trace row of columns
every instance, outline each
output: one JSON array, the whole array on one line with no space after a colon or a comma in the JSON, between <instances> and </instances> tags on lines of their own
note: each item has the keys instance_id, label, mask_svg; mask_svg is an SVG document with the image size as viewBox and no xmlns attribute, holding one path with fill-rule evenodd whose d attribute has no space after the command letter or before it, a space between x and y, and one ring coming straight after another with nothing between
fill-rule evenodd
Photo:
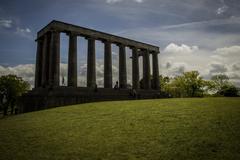
<instances>
[{"instance_id":1,"label":"row of columns","mask_svg":"<svg viewBox=\"0 0 240 160\"><path fill-rule=\"evenodd\" d=\"M56 31L52 31L45 34L45 35L37 40L37 51L36 64L35 83L35 87L50 86L59 86L60 64L60 33ZM147 50L140 50L135 47L131 47L132 51L132 85L134 89L140 89L139 78L139 56L143 55L143 89L159 89L159 80L158 57L158 52L151 52L151 53ZM69 38L68 63L68 86L77 87L77 35L73 33L68 33ZM95 88L96 82L96 64L95 43L95 39L91 37L85 37L88 41L87 71L87 87ZM104 47L104 88L112 88L112 55L111 42L103 39ZM126 55L126 46L122 44L117 44L119 47L119 88L127 88L127 78ZM153 80L151 85L150 68L150 54L152 54L152 62Z\"/></svg>"}]
</instances>

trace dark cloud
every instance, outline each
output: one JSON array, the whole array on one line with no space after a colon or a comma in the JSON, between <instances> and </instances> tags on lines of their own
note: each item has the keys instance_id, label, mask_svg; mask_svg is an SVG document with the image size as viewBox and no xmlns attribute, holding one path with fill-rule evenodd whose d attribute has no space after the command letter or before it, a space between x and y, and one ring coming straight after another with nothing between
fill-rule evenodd
<instances>
[{"instance_id":1,"label":"dark cloud","mask_svg":"<svg viewBox=\"0 0 240 160\"><path fill-rule=\"evenodd\" d=\"M168 69L172 67L170 66L172 66L170 62L168 62L166 64L166 68Z\"/></svg>"},{"instance_id":2,"label":"dark cloud","mask_svg":"<svg viewBox=\"0 0 240 160\"><path fill-rule=\"evenodd\" d=\"M240 63L237 63L232 65L232 70L235 71L236 71L240 72Z\"/></svg>"},{"instance_id":3,"label":"dark cloud","mask_svg":"<svg viewBox=\"0 0 240 160\"><path fill-rule=\"evenodd\" d=\"M211 64L210 74L211 73L223 73L227 71L227 69L224 64Z\"/></svg>"}]
</instances>

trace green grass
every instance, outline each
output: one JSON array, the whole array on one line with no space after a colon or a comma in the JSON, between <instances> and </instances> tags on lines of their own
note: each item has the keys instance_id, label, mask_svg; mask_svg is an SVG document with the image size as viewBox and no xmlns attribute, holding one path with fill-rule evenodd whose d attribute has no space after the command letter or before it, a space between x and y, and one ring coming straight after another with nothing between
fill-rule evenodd
<instances>
[{"instance_id":1,"label":"green grass","mask_svg":"<svg viewBox=\"0 0 240 160\"><path fill-rule=\"evenodd\" d=\"M84 160L107 159L117 160L136 159L170 159L168 160L177 159L183 160L190 159L195 159L204 160L209 159L224 160L235 160L240 159L240 98L196 98L192 99L168 99L150 100L130 101L108 102L93 103L62 107L41 111L12 116L0 119L0 160L17 159L28 160L47 159L52 160L57 159L61 160L78 159Z\"/></svg>"}]
</instances>

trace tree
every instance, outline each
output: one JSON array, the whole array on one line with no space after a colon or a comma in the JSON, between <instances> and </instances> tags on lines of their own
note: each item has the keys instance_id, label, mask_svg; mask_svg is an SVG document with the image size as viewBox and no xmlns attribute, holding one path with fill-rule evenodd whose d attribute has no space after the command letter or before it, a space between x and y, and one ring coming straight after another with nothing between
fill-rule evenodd
<instances>
[{"instance_id":1,"label":"tree","mask_svg":"<svg viewBox=\"0 0 240 160\"><path fill-rule=\"evenodd\" d=\"M9 105L11 108L11 114L13 114L14 107L16 103L18 97L20 96L28 90L30 89L30 85L20 77L18 77L15 75L7 75L5 76L1 76L0 79L0 86L1 102L3 102L3 97L7 98L6 99L6 101L3 105L2 103L4 110L4 116L5 114L6 116Z\"/></svg>"},{"instance_id":2,"label":"tree","mask_svg":"<svg viewBox=\"0 0 240 160\"><path fill-rule=\"evenodd\" d=\"M227 97L235 97L240 96L238 94L238 90L234 85L230 84L223 86L219 94Z\"/></svg>"},{"instance_id":3,"label":"tree","mask_svg":"<svg viewBox=\"0 0 240 160\"><path fill-rule=\"evenodd\" d=\"M213 83L211 87L211 88L213 92L216 92L216 94L224 95L220 93L223 91L222 90L231 84L229 82L229 78L228 76L223 74L218 74L220 75L215 75L211 77L212 83Z\"/></svg>"},{"instance_id":4,"label":"tree","mask_svg":"<svg viewBox=\"0 0 240 160\"><path fill-rule=\"evenodd\" d=\"M170 78L167 76L165 77L162 75L159 76L160 84L160 88L164 90L166 86L170 81Z\"/></svg>"},{"instance_id":5,"label":"tree","mask_svg":"<svg viewBox=\"0 0 240 160\"><path fill-rule=\"evenodd\" d=\"M169 93L174 97L196 97L203 96L205 84L205 81L199 76L199 72L197 71L189 71L191 72L187 72L183 73L183 75L175 77L167 86Z\"/></svg>"},{"instance_id":6,"label":"tree","mask_svg":"<svg viewBox=\"0 0 240 160\"><path fill-rule=\"evenodd\" d=\"M228 76L223 74L218 74L220 75L213 75L211 79L213 84L211 88L212 91L215 92L215 95L228 96L228 97L231 96L238 96L238 90L233 84L229 82L229 78Z\"/></svg>"}]
</instances>

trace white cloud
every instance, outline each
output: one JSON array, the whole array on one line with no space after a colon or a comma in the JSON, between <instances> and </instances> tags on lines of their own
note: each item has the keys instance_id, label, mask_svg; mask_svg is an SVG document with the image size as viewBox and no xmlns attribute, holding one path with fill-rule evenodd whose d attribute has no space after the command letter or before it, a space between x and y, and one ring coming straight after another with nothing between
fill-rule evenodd
<instances>
[{"instance_id":1,"label":"white cloud","mask_svg":"<svg viewBox=\"0 0 240 160\"><path fill-rule=\"evenodd\" d=\"M0 66L0 76L4 75L13 74L23 78L26 81L30 83L33 88L34 82L35 66L36 65L30 64L26 64L24 65L19 65L12 67L6 67Z\"/></svg>"},{"instance_id":2,"label":"white cloud","mask_svg":"<svg viewBox=\"0 0 240 160\"><path fill-rule=\"evenodd\" d=\"M226 1L222 0L221 1L222 6L217 9L216 12L217 15L221 15L225 13L229 8L225 3L225 2Z\"/></svg>"},{"instance_id":3,"label":"white cloud","mask_svg":"<svg viewBox=\"0 0 240 160\"><path fill-rule=\"evenodd\" d=\"M216 13L217 15L221 15L227 11L229 7L225 5L223 5L223 6L217 9Z\"/></svg>"},{"instance_id":4,"label":"white cloud","mask_svg":"<svg viewBox=\"0 0 240 160\"><path fill-rule=\"evenodd\" d=\"M240 65L239 61L240 57L240 46L233 46L229 47L219 48L215 50L203 50L197 46L179 45L172 43L167 46L159 56L160 60L160 73L166 75L171 76L175 76L181 74L181 72L185 71L198 70L203 77L209 78L213 75L218 74L224 74L228 75L231 81L240 87Z\"/></svg>"},{"instance_id":5,"label":"white cloud","mask_svg":"<svg viewBox=\"0 0 240 160\"><path fill-rule=\"evenodd\" d=\"M2 20L0 20L0 27L9 28L13 27L12 26L13 21L12 20L4 19Z\"/></svg>"},{"instance_id":6,"label":"white cloud","mask_svg":"<svg viewBox=\"0 0 240 160\"><path fill-rule=\"evenodd\" d=\"M31 32L32 31L28 28L25 28L25 29L17 27L17 32L20 33L26 34Z\"/></svg>"},{"instance_id":7,"label":"white cloud","mask_svg":"<svg viewBox=\"0 0 240 160\"><path fill-rule=\"evenodd\" d=\"M10 32L19 36L27 38L32 40L33 39L33 35L31 35L31 31L32 32L30 28L26 27L27 28L23 28L18 25L17 25L16 21L9 19L0 19L0 28L6 28L11 29L9 28L14 29L15 29L15 31L11 30L7 31Z\"/></svg>"},{"instance_id":8,"label":"white cloud","mask_svg":"<svg viewBox=\"0 0 240 160\"><path fill-rule=\"evenodd\" d=\"M168 53L172 53L187 54L191 54L196 52L197 50L198 52L198 46L188 46L184 44L183 44L180 46L177 45L173 43L169 44L164 50L164 52Z\"/></svg>"},{"instance_id":9,"label":"white cloud","mask_svg":"<svg viewBox=\"0 0 240 160\"><path fill-rule=\"evenodd\" d=\"M33 39L33 36L31 34L31 30L28 28L22 28L18 27L17 26L16 31L15 33L20 36L31 39Z\"/></svg>"}]
</instances>

